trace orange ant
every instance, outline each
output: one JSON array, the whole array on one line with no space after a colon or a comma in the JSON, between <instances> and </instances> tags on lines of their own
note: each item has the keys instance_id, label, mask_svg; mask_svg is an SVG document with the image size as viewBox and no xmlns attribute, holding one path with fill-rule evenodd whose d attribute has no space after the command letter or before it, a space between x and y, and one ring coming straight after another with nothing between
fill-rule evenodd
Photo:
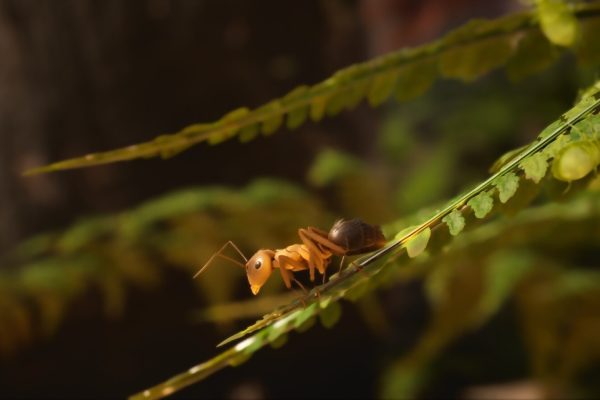
<instances>
[{"instance_id":1,"label":"orange ant","mask_svg":"<svg viewBox=\"0 0 600 400\"><path fill-rule=\"evenodd\" d=\"M278 268L287 289L291 288L292 281L296 283L304 290L303 285L293 276L294 272L308 269L311 282L315 280L315 270L322 274L324 282L326 269L330 263L332 255L342 256L366 253L382 248L386 244L386 240L379 226L370 225L359 219L345 220L341 219L336 222L328 232L312 227L298 229L298 234L303 244L294 244L278 250L262 249L258 251L248 260L233 242L229 241L207 261L205 265L195 274L194 278L204 271L216 257L221 257L236 264L245 269L252 293L256 295L272 273L274 268ZM222 254L228 245L232 246L244 260L245 264Z\"/></svg>"}]
</instances>

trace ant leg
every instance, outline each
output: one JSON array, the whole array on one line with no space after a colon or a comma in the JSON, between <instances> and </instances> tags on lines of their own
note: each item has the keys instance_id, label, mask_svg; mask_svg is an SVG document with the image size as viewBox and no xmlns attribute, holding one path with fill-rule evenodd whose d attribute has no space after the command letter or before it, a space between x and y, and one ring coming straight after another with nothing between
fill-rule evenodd
<instances>
[{"instance_id":1,"label":"ant leg","mask_svg":"<svg viewBox=\"0 0 600 400\"><path fill-rule=\"evenodd\" d=\"M338 276L341 272L343 267L343 264L345 260L345 255L343 255L340 262L338 273Z\"/></svg>"},{"instance_id":2,"label":"ant leg","mask_svg":"<svg viewBox=\"0 0 600 400\"><path fill-rule=\"evenodd\" d=\"M292 275L292 278L293 282L297 284L301 289L303 293L303 297L302 295L299 299L302 304L305 309L306 307L306 303L304 300L304 296L305 298L308 294L308 292L306 288L302 285L300 281L299 281L294 277Z\"/></svg>"},{"instance_id":3,"label":"ant leg","mask_svg":"<svg viewBox=\"0 0 600 400\"><path fill-rule=\"evenodd\" d=\"M324 260L328 258L329 254L320 250L314 240L314 236L319 236L305 229L299 229L298 233L303 243L309 251L311 257L309 257L309 267L312 262L322 275L324 272ZM315 280L314 279L314 275L311 275L311 281Z\"/></svg>"},{"instance_id":4,"label":"ant leg","mask_svg":"<svg viewBox=\"0 0 600 400\"><path fill-rule=\"evenodd\" d=\"M284 275L284 271L288 275L290 279L298 285L303 291L305 296L309 293L307 289L295 278L291 272L287 267L288 265L295 268L300 269L305 269L305 265L299 261L284 255L280 255L276 257L276 262L278 262L280 269ZM317 292L317 297L321 296L317 289L316 294Z\"/></svg>"},{"instance_id":5,"label":"ant leg","mask_svg":"<svg viewBox=\"0 0 600 400\"><path fill-rule=\"evenodd\" d=\"M356 261L352 261L349 265L348 268L352 266L356 267L355 268L355 271L360 272L364 277L369 278L369 275L364 271L364 267L357 264L356 265Z\"/></svg>"},{"instance_id":6,"label":"ant leg","mask_svg":"<svg viewBox=\"0 0 600 400\"><path fill-rule=\"evenodd\" d=\"M299 229L299 235L300 231L310 239L320 244L329 250L338 255L342 255L346 254L347 250L333 242L329 240L326 233L317 229L313 227L308 227L308 229Z\"/></svg>"},{"instance_id":7,"label":"ant leg","mask_svg":"<svg viewBox=\"0 0 600 400\"><path fill-rule=\"evenodd\" d=\"M279 260L280 257L277 257L274 261L274 265L272 265L276 268L279 268L282 279L284 282L285 286L289 289L291 288L291 281L293 278L293 276L290 271L286 270L284 265L281 265L283 260Z\"/></svg>"},{"instance_id":8,"label":"ant leg","mask_svg":"<svg viewBox=\"0 0 600 400\"><path fill-rule=\"evenodd\" d=\"M296 283L303 291L305 296L309 293L307 289L294 277L290 270L286 269L287 265L294 267L298 269L305 269L305 265L300 261L294 259L284 255L278 255L277 259L279 263L280 270L285 270L290 276L292 281ZM320 292L315 288L316 297L320 297Z\"/></svg>"},{"instance_id":9,"label":"ant leg","mask_svg":"<svg viewBox=\"0 0 600 400\"><path fill-rule=\"evenodd\" d=\"M246 268L243 264L221 254L226 248L229 244L230 245L235 248L238 252L244 259L247 263L247 259L235 244L230 240L223 245L220 250L213 254L200 270L192 277L195 278L205 270L211 263L215 257L221 257L233 262L237 264L243 268Z\"/></svg>"},{"instance_id":10,"label":"ant leg","mask_svg":"<svg viewBox=\"0 0 600 400\"><path fill-rule=\"evenodd\" d=\"M300 281L299 282L296 278L292 278L295 283L301 288L304 293L304 295L308 295L308 290L302 285Z\"/></svg>"}]
</instances>

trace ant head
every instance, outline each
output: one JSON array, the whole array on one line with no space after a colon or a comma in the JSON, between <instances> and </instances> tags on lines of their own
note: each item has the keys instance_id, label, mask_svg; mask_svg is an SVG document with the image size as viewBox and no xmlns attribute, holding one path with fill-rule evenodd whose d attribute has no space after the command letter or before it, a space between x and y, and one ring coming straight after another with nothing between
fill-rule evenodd
<instances>
[{"instance_id":1,"label":"ant head","mask_svg":"<svg viewBox=\"0 0 600 400\"><path fill-rule=\"evenodd\" d=\"M259 250L248 261L245 266L248 279L252 293L256 295L264 284L265 284L271 274L273 269L272 262L274 254L273 250Z\"/></svg>"}]
</instances>

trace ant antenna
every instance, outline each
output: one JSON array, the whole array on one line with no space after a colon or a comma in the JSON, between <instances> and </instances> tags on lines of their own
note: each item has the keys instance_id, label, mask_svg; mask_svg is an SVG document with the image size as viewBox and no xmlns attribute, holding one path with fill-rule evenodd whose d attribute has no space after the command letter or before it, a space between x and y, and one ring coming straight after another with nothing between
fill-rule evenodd
<instances>
[{"instance_id":1,"label":"ant antenna","mask_svg":"<svg viewBox=\"0 0 600 400\"><path fill-rule=\"evenodd\" d=\"M220 250L213 254L210 258L205 264L193 277L194 279L199 275L208 267L215 257L220 257L236 264L243 268L246 266L240 262L222 254L221 254L225 249L230 244L241 256L247 263L248 261L247 259L237 246L230 240L223 245Z\"/></svg>"}]
</instances>

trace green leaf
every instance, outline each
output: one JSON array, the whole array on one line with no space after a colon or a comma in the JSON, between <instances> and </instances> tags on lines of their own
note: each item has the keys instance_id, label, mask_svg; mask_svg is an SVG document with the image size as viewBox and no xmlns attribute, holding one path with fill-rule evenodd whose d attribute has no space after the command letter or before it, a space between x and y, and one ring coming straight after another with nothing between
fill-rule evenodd
<instances>
[{"instance_id":1,"label":"green leaf","mask_svg":"<svg viewBox=\"0 0 600 400\"><path fill-rule=\"evenodd\" d=\"M367 91L369 88L369 81L365 79L355 82L345 94L346 98L345 103L345 108L349 110L354 109L366 96Z\"/></svg>"},{"instance_id":2,"label":"green leaf","mask_svg":"<svg viewBox=\"0 0 600 400\"><path fill-rule=\"evenodd\" d=\"M453 48L446 51L441 55L439 62L440 73L445 77L461 79L465 81L471 81L479 77L495 68L504 64L512 54L512 45L509 37L503 36L499 36L480 40L480 41L462 46Z\"/></svg>"},{"instance_id":3,"label":"green leaf","mask_svg":"<svg viewBox=\"0 0 600 400\"><path fill-rule=\"evenodd\" d=\"M354 302L361 298L361 297L367 293L370 287L369 280L365 278L361 280L355 284L344 293L344 298Z\"/></svg>"},{"instance_id":4,"label":"green leaf","mask_svg":"<svg viewBox=\"0 0 600 400\"><path fill-rule=\"evenodd\" d=\"M506 203L516 192L518 188L519 184L519 180L518 176L511 172L497 178L494 182L494 184L497 188L499 192L499 198L502 203Z\"/></svg>"},{"instance_id":5,"label":"green leaf","mask_svg":"<svg viewBox=\"0 0 600 400\"><path fill-rule=\"evenodd\" d=\"M248 361L251 358L252 354L250 353L241 353L241 352L228 361L228 365L232 367L236 367L241 365Z\"/></svg>"},{"instance_id":6,"label":"green leaf","mask_svg":"<svg viewBox=\"0 0 600 400\"><path fill-rule=\"evenodd\" d=\"M542 31L551 42L560 46L569 46L573 45L577 36L578 28L577 20L566 3L560 0L537 0L539 18Z\"/></svg>"},{"instance_id":7,"label":"green leaf","mask_svg":"<svg viewBox=\"0 0 600 400\"><path fill-rule=\"evenodd\" d=\"M284 319L276 322L268 328L267 341L272 343L278 340L282 336L286 335L289 322L290 321L286 319Z\"/></svg>"},{"instance_id":8,"label":"green leaf","mask_svg":"<svg viewBox=\"0 0 600 400\"><path fill-rule=\"evenodd\" d=\"M220 143L234 136L238 132L239 128L237 127L233 127L226 129L224 129L217 134L211 135L207 140L208 143L212 145ZM249 114L250 110L247 108L243 107L234 110L225 115L220 122L220 124L225 125L233 123Z\"/></svg>"},{"instance_id":9,"label":"green leaf","mask_svg":"<svg viewBox=\"0 0 600 400\"><path fill-rule=\"evenodd\" d=\"M254 139L259 133L259 124L253 124L245 127L240 130L239 135L239 141L243 143L249 142L250 141Z\"/></svg>"},{"instance_id":10,"label":"green leaf","mask_svg":"<svg viewBox=\"0 0 600 400\"><path fill-rule=\"evenodd\" d=\"M581 179L594 170L600 162L600 141L586 142L588 141L578 141L567 145L558 153L553 162L552 167L552 173L555 178L559 180L569 182Z\"/></svg>"},{"instance_id":11,"label":"green leaf","mask_svg":"<svg viewBox=\"0 0 600 400\"><path fill-rule=\"evenodd\" d=\"M316 318L317 319L315 315L313 315L302 323L303 324L295 324L294 328L298 333L302 333L308 330L314 326L316 322Z\"/></svg>"},{"instance_id":12,"label":"green leaf","mask_svg":"<svg viewBox=\"0 0 600 400\"><path fill-rule=\"evenodd\" d=\"M288 129L292 130L300 126L306 119L308 115L309 111L309 106L307 105L294 106L288 113L286 125ZM309 90L308 86L303 85L296 88L289 93L282 99L282 103L285 105L296 102L307 94Z\"/></svg>"},{"instance_id":13,"label":"green leaf","mask_svg":"<svg viewBox=\"0 0 600 400\"><path fill-rule=\"evenodd\" d=\"M423 60L413 63L400 68L396 86L395 97L397 101L403 101L412 99L420 96L426 92L432 85L437 77L438 70L437 67L437 59L434 57L429 57Z\"/></svg>"},{"instance_id":14,"label":"green leaf","mask_svg":"<svg viewBox=\"0 0 600 400\"><path fill-rule=\"evenodd\" d=\"M259 349L263 347L266 343L265 331L262 331L253 336L252 336L237 344L236 348L240 350L240 352L251 355Z\"/></svg>"},{"instance_id":15,"label":"green leaf","mask_svg":"<svg viewBox=\"0 0 600 400\"><path fill-rule=\"evenodd\" d=\"M265 135L269 135L273 133L279 129L283 122L283 115L281 111L281 104L277 101L273 101L260 109L268 110L272 115L272 116L264 120L261 125L261 132Z\"/></svg>"},{"instance_id":16,"label":"green leaf","mask_svg":"<svg viewBox=\"0 0 600 400\"><path fill-rule=\"evenodd\" d=\"M545 148L542 151L547 159L555 158L560 151L569 143L571 143L571 135L562 133L552 142Z\"/></svg>"},{"instance_id":17,"label":"green leaf","mask_svg":"<svg viewBox=\"0 0 600 400\"><path fill-rule=\"evenodd\" d=\"M514 149L504 154L496 160L490 168L490 172L494 173L499 171L509 162L515 158L529 147L529 145L525 145L516 149Z\"/></svg>"},{"instance_id":18,"label":"green leaf","mask_svg":"<svg viewBox=\"0 0 600 400\"><path fill-rule=\"evenodd\" d=\"M323 326L328 329L334 326L339 320L341 316L342 311L339 302L333 301L326 307L320 311L319 316L320 321Z\"/></svg>"},{"instance_id":19,"label":"green leaf","mask_svg":"<svg viewBox=\"0 0 600 400\"><path fill-rule=\"evenodd\" d=\"M325 111L326 115L330 117L334 116L338 114L346 107L348 98L347 99L347 94L345 91L336 94L336 95L330 97L326 105Z\"/></svg>"},{"instance_id":20,"label":"green leaf","mask_svg":"<svg viewBox=\"0 0 600 400\"><path fill-rule=\"evenodd\" d=\"M371 106L375 107L387 100L394 90L399 74L399 70L395 69L390 71L383 74L378 75L374 78L368 91L367 98Z\"/></svg>"},{"instance_id":21,"label":"green leaf","mask_svg":"<svg viewBox=\"0 0 600 400\"><path fill-rule=\"evenodd\" d=\"M288 339L288 333L280 335L275 339L274 340L270 340L270 344L273 349L278 349L282 347L287 343Z\"/></svg>"},{"instance_id":22,"label":"green leaf","mask_svg":"<svg viewBox=\"0 0 600 400\"><path fill-rule=\"evenodd\" d=\"M559 119L551 123L550 125L546 126L538 136L538 139L542 139L553 133L555 130L564 126L564 122Z\"/></svg>"},{"instance_id":23,"label":"green leaf","mask_svg":"<svg viewBox=\"0 0 600 400\"><path fill-rule=\"evenodd\" d=\"M491 191L485 191L474 197L467 203L473 210L476 217L480 219L485 217L493 208L493 200Z\"/></svg>"},{"instance_id":24,"label":"green leaf","mask_svg":"<svg viewBox=\"0 0 600 400\"><path fill-rule=\"evenodd\" d=\"M415 258L423 252L427 246L429 239L431 235L431 230L429 227L424 230L415 236L411 238L406 242L405 246L407 253L410 258Z\"/></svg>"},{"instance_id":25,"label":"green leaf","mask_svg":"<svg viewBox=\"0 0 600 400\"><path fill-rule=\"evenodd\" d=\"M538 152L529 157L525 158L518 166L524 171L526 178L531 180L537 183L546 175L548 164L547 154L544 152Z\"/></svg>"},{"instance_id":26,"label":"green leaf","mask_svg":"<svg viewBox=\"0 0 600 400\"><path fill-rule=\"evenodd\" d=\"M593 105L597 100L592 96L588 96L583 98L573 107L562 115L561 119L565 122L570 122L579 114L587 108Z\"/></svg>"},{"instance_id":27,"label":"green leaf","mask_svg":"<svg viewBox=\"0 0 600 400\"><path fill-rule=\"evenodd\" d=\"M600 114L595 114L589 116L578 123L574 126L571 132L571 136L575 138L575 133L581 135L580 139L600 139Z\"/></svg>"},{"instance_id":28,"label":"green leaf","mask_svg":"<svg viewBox=\"0 0 600 400\"><path fill-rule=\"evenodd\" d=\"M311 99L310 104L309 115L312 121L317 122L321 121L325 114L326 108L328 103L330 99L330 95L321 95L319 96L315 96ZM317 92L320 87L318 84L317 86L313 87L313 92Z\"/></svg>"},{"instance_id":29,"label":"green leaf","mask_svg":"<svg viewBox=\"0 0 600 400\"><path fill-rule=\"evenodd\" d=\"M235 120L223 118L213 123L193 124L173 134L163 135L156 139L114 150L84 156L58 162L26 171L26 175L83 167L156 156L171 156L202 142L218 143L243 132L243 141L251 140L254 135L253 129L243 130L247 126L259 124L261 133L267 135L272 134L282 125L285 114L289 114L287 124L292 128L299 126L309 113L312 120L317 121L327 114L334 114L345 108L352 108L363 98L365 90L369 89L371 101L376 104L388 97L387 89L392 88L395 74L397 79L396 98L402 100L422 94L436 78L440 57L444 75L469 80L473 79L505 62L512 52L512 46L517 44L518 37L535 27L536 21L532 20L531 13L521 13L489 21L472 21L437 41L412 49L405 49L340 70L331 77L309 88L296 89L283 98L274 100L251 111L245 110L243 115ZM575 8L578 19L593 20L596 16L596 4L580 4ZM597 42L593 30L586 42ZM592 55L600 54L592 50Z\"/></svg>"},{"instance_id":30,"label":"green leaf","mask_svg":"<svg viewBox=\"0 0 600 400\"><path fill-rule=\"evenodd\" d=\"M303 309L296 311L293 318L294 322L294 326L296 329L300 328L312 318L316 314L317 308L317 303L313 303Z\"/></svg>"},{"instance_id":31,"label":"green leaf","mask_svg":"<svg viewBox=\"0 0 600 400\"><path fill-rule=\"evenodd\" d=\"M458 235L463 229L465 225L465 220L461 212L455 209L447 215L441 220L447 224L451 235L454 236Z\"/></svg>"}]
</instances>

